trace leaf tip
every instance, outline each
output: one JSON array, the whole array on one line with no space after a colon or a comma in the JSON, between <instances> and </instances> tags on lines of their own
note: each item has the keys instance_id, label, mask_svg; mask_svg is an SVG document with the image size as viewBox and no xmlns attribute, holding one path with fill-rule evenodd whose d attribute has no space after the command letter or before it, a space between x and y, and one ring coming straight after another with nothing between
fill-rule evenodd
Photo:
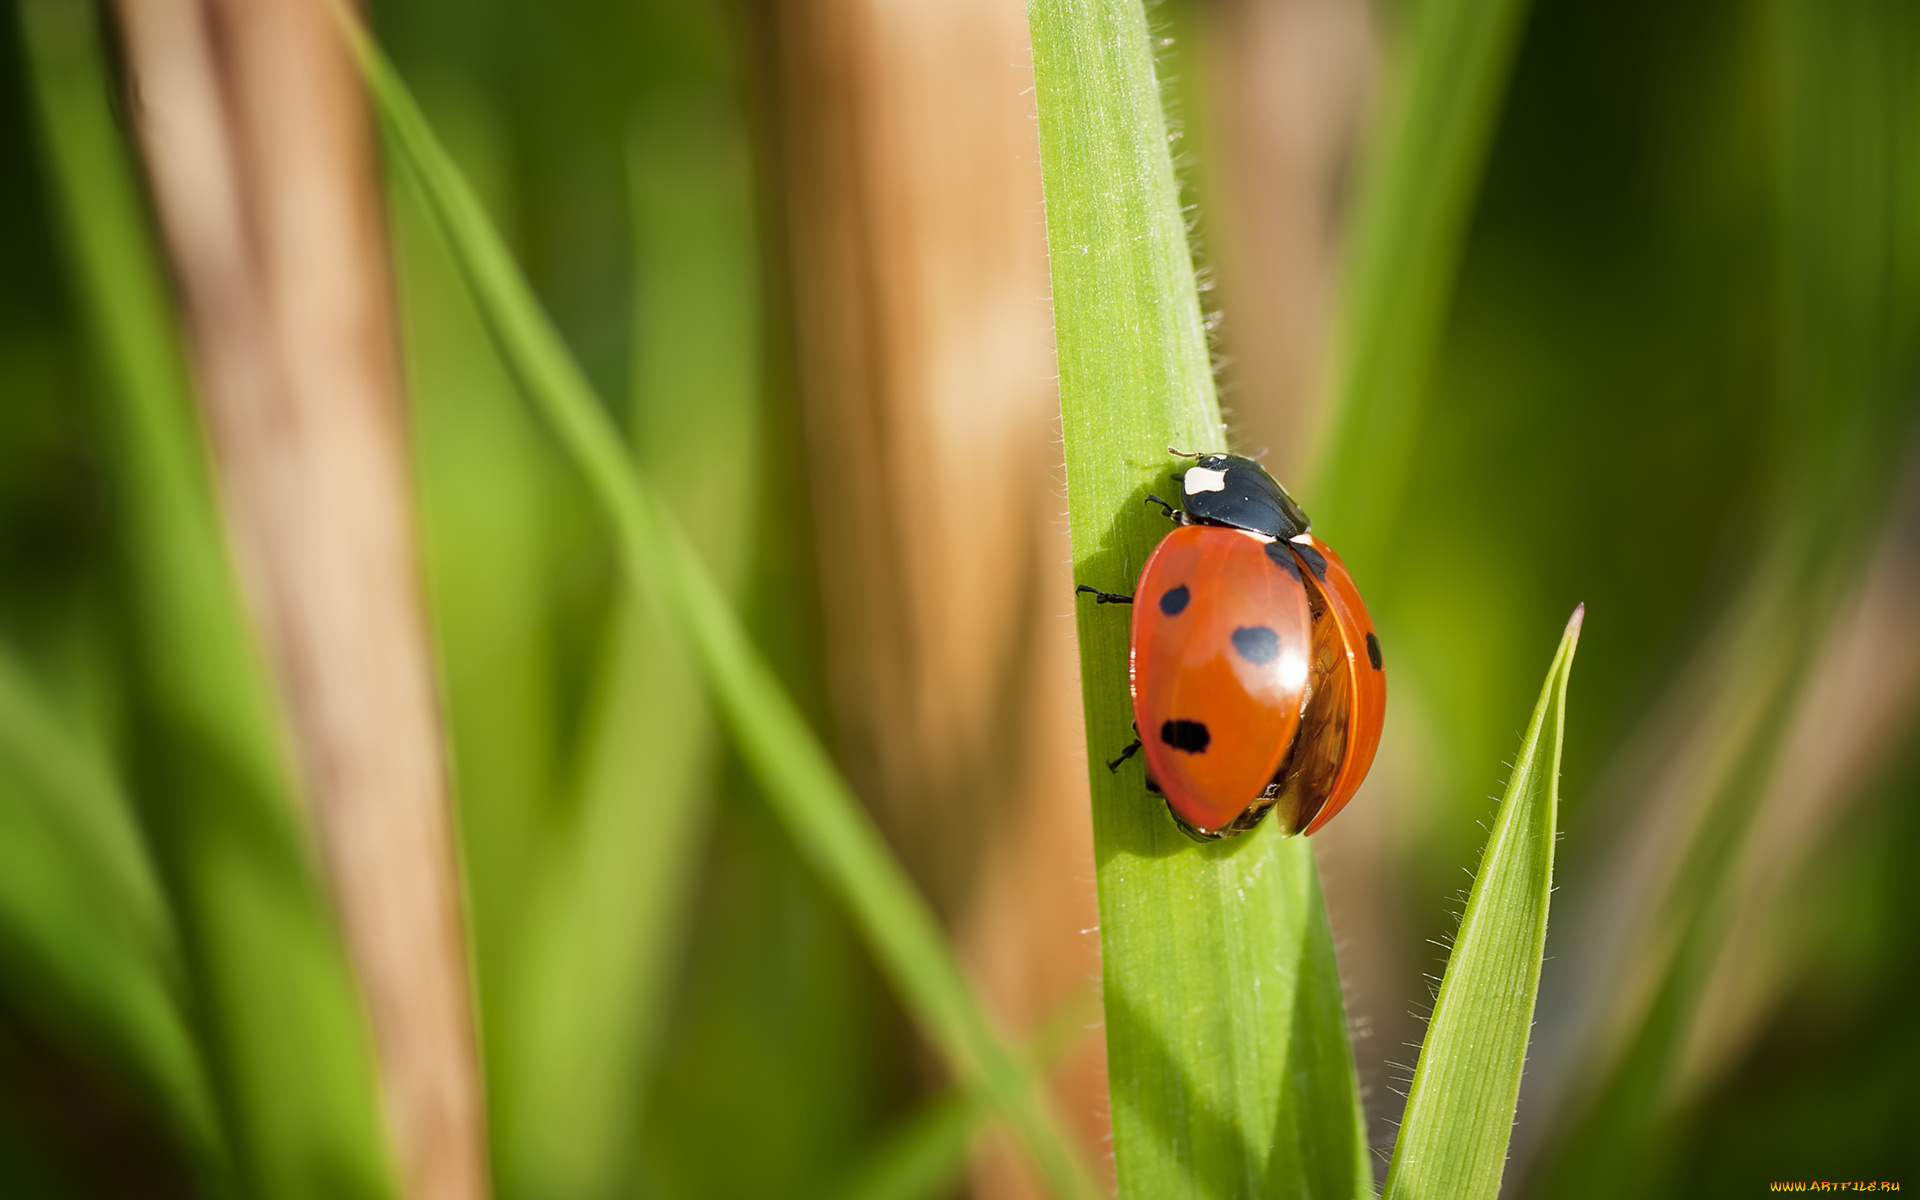
<instances>
[{"instance_id":1,"label":"leaf tip","mask_svg":"<svg viewBox=\"0 0 1920 1200\"><path fill-rule=\"evenodd\" d=\"M1583 601L1577 605L1570 618L1563 635L1565 639L1577 641L1584 622L1585 610L1585 605Z\"/></svg>"}]
</instances>

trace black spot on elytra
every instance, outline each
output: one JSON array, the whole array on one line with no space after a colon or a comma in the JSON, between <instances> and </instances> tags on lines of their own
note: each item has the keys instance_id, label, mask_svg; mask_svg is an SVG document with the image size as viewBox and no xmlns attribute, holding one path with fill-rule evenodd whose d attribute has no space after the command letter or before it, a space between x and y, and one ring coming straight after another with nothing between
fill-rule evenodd
<instances>
[{"instance_id":1,"label":"black spot on elytra","mask_svg":"<svg viewBox=\"0 0 1920 1200\"><path fill-rule=\"evenodd\" d=\"M1368 657L1372 667L1376 670L1383 670L1383 660L1381 648L1377 637L1373 631L1369 631L1366 635L1366 642Z\"/></svg>"},{"instance_id":2,"label":"black spot on elytra","mask_svg":"<svg viewBox=\"0 0 1920 1200\"><path fill-rule=\"evenodd\" d=\"M1325 582L1327 563L1325 557L1310 545L1303 543L1289 542L1292 549L1313 572L1315 576Z\"/></svg>"},{"instance_id":3,"label":"black spot on elytra","mask_svg":"<svg viewBox=\"0 0 1920 1200\"><path fill-rule=\"evenodd\" d=\"M1272 662L1278 656L1279 640L1275 631L1268 626L1236 627L1231 639L1236 650L1241 657L1252 663L1261 665Z\"/></svg>"},{"instance_id":4,"label":"black spot on elytra","mask_svg":"<svg viewBox=\"0 0 1920 1200\"><path fill-rule=\"evenodd\" d=\"M1271 561L1291 575L1297 581L1301 579L1300 570L1288 548L1287 544L1279 541L1266 543L1264 550Z\"/></svg>"},{"instance_id":5,"label":"black spot on elytra","mask_svg":"<svg viewBox=\"0 0 1920 1200\"><path fill-rule=\"evenodd\" d=\"M1210 742L1210 732L1204 723L1187 720L1170 720L1163 723L1160 733L1162 741L1175 749L1192 754L1204 752Z\"/></svg>"},{"instance_id":6,"label":"black spot on elytra","mask_svg":"<svg viewBox=\"0 0 1920 1200\"><path fill-rule=\"evenodd\" d=\"M1190 603L1190 592L1187 586L1183 584L1175 587L1164 593L1159 602L1159 607L1164 615L1175 616L1182 612Z\"/></svg>"}]
</instances>

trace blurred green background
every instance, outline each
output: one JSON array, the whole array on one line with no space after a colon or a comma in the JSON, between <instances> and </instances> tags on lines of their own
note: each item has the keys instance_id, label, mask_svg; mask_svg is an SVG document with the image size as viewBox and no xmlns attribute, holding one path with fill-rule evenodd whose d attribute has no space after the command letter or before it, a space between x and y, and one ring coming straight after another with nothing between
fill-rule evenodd
<instances>
[{"instance_id":1,"label":"blurred green background","mask_svg":"<svg viewBox=\"0 0 1920 1200\"><path fill-rule=\"evenodd\" d=\"M1368 960L1354 1005L1375 1144L1385 1147L1459 902L1553 638L1576 601L1589 607L1568 725L1560 874L1543 996L1506 1192L1516 1196L1748 1196L1781 1179L1920 1179L1920 1029L1909 1014L1920 979L1920 440L1920 12L1896 0L1538 0L1524 18L1428 383L1408 420L1412 450L1391 519L1346 551L1386 641L1394 698L1386 749L1327 884L1342 956ZM586 491L524 405L416 198L396 183L389 204L432 621L441 667L486 1061L496 1189L502 1196L847 1196L939 1083L848 923L763 808L689 692L685 666L626 600ZM85 87L84 65L118 53L41 3L0 30L0 834L0 1191L10 1196L368 1194L294 1155L288 1176L230 1164L247 1087L324 1093L352 1141L371 1101L352 1061L324 1086L290 1061L250 1068L215 999L173 796L215 770L152 677L170 661L139 601L144 525L116 389L55 143L105 116L122 169L137 168L118 86ZM832 735L811 496L818 496L797 387L776 40L806 4L712 0L380 0L371 19L647 465L695 500L682 515L808 715ZM1259 194L1228 200L1208 158L1253 154L1212 80L1230 0L1169 0L1151 13L1167 31L1203 250L1226 295L1259 264L1234 262L1212 206L1259 221ZM1362 15L1374 49L1355 93L1391 85L1411 0ZM1313 436L1312 402L1248 386L1228 393L1237 422L1291 402L1299 440ZM740 474L716 501L681 450L734 447ZM322 924L298 851L286 847L292 929ZM1337 222L1363 151L1352 143L1324 187ZM1225 312L1222 371L1264 332ZM951 1152L923 1195L969 1186ZM1330 8L1340 0L1231 0L1232 7ZM338 970L322 930L313 970Z\"/></svg>"}]
</instances>

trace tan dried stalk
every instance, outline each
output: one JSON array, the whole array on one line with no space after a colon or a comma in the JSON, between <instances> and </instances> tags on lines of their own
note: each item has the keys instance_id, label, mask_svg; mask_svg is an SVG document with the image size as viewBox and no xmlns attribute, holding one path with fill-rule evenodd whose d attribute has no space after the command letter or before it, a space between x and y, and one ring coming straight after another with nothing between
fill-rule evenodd
<instances>
[{"instance_id":1,"label":"tan dried stalk","mask_svg":"<svg viewBox=\"0 0 1920 1200\"><path fill-rule=\"evenodd\" d=\"M799 381L810 443L835 711L847 772L952 930L980 995L1008 1033L1025 1035L1098 974L1095 904L1063 508L1040 190L1024 10L1019 0L934 0L910 5L774 0L767 9L790 251ZM1084 1038L1056 1076L1065 1111L1075 1116L1092 1159L1104 1162L1104 1071L1097 1038ZM1028 1195L1019 1159L991 1150L975 1159L980 1194Z\"/></svg>"},{"instance_id":2,"label":"tan dried stalk","mask_svg":"<svg viewBox=\"0 0 1920 1200\"><path fill-rule=\"evenodd\" d=\"M119 6L135 91L138 130L182 301L235 556L288 713L296 758L352 961L371 1017L385 1111L406 1196L420 1200L474 1200L487 1194L482 1108L439 718L419 577L395 330L376 176L358 75L323 0L129 0Z\"/></svg>"}]
</instances>

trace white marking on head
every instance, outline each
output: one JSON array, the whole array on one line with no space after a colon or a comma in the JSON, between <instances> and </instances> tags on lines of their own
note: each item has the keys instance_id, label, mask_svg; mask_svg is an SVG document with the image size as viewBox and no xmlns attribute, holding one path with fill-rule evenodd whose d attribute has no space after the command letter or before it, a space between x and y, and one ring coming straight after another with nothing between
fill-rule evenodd
<instances>
[{"instance_id":1,"label":"white marking on head","mask_svg":"<svg viewBox=\"0 0 1920 1200\"><path fill-rule=\"evenodd\" d=\"M1212 469L1196 466L1187 470L1184 476L1183 487L1186 496L1204 492L1223 492L1226 471L1222 469Z\"/></svg>"}]
</instances>

